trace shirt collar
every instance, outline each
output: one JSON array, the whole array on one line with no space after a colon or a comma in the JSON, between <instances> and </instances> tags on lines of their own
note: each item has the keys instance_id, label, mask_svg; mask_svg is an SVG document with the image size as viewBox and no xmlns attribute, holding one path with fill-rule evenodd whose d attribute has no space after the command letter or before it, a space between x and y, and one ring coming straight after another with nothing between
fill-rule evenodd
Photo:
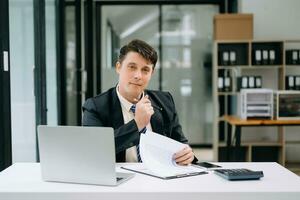
<instances>
[{"instance_id":1,"label":"shirt collar","mask_svg":"<svg viewBox=\"0 0 300 200\"><path fill-rule=\"evenodd\" d=\"M119 92L119 85L117 85L116 89L118 98L119 98L121 105L128 111L130 111L130 107L131 108L133 104L123 97ZM144 97L144 92L143 90L142 97L140 98Z\"/></svg>"}]
</instances>

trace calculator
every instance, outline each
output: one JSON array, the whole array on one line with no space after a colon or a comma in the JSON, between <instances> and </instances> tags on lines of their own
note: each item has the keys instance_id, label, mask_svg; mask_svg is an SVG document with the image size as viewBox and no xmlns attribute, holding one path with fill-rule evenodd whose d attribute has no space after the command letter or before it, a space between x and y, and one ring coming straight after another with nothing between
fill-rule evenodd
<instances>
[{"instance_id":1,"label":"calculator","mask_svg":"<svg viewBox=\"0 0 300 200\"><path fill-rule=\"evenodd\" d=\"M218 169L214 170L214 173L228 180L257 180L264 176L263 171L253 171L248 169L242 168L238 168L240 169Z\"/></svg>"}]
</instances>

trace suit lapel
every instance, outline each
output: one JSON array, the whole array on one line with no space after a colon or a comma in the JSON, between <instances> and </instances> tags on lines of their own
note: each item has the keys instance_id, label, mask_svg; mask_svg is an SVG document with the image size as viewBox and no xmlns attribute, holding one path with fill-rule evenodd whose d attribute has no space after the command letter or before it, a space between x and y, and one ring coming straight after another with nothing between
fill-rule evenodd
<instances>
[{"instance_id":1,"label":"suit lapel","mask_svg":"<svg viewBox=\"0 0 300 200\"><path fill-rule=\"evenodd\" d=\"M114 90L112 92L112 100L111 104L112 120L112 125L115 130L124 124L124 121L121 106L119 99L117 95L116 88L114 88Z\"/></svg>"},{"instance_id":2,"label":"suit lapel","mask_svg":"<svg viewBox=\"0 0 300 200\"><path fill-rule=\"evenodd\" d=\"M163 121L162 110L161 110L157 108L161 108L160 107L151 97L150 100L154 108L154 114L152 116L150 121L152 129L154 132L164 135L164 130L163 126L164 122Z\"/></svg>"}]
</instances>

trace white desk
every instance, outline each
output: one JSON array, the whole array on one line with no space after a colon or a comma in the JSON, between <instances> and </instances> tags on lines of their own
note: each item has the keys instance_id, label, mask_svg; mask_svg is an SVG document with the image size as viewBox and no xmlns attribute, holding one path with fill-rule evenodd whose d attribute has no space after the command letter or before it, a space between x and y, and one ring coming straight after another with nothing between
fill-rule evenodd
<instances>
[{"instance_id":1,"label":"white desk","mask_svg":"<svg viewBox=\"0 0 300 200\"><path fill-rule=\"evenodd\" d=\"M116 187L75 184L44 182L41 180L40 167L39 163L17 163L0 173L0 200L18 200L16 199L28 200L92 200L96 199L101 200L177 200L203 200L207 199L212 200L248 200L252 199L259 200L277 199L300 200L300 178L296 175L276 163L218 163L219 165L229 168L237 168L242 167L257 170L263 170L265 177L258 181L228 181L212 173L205 175L169 180L164 180L140 174L136 174L134 178ZM118 166L123 165L127 164L118 164Z\"/></svg>"}]
</instances>

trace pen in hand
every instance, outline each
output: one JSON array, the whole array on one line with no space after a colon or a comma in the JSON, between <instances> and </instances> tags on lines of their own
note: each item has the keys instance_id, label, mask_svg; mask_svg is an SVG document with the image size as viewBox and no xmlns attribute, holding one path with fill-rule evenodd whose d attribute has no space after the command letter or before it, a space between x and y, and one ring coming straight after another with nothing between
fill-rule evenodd
<instances>
[{"instance_id":1,"label":"pen in hand","mask_svg":"<svg viewBox=\"0 0 300 200\"><path fill-rule=\"evenodd\" d=\"M151 106L156 109L162 111L163 109L161 107L154 105L151 103ZM139 100L135 98L134 101L137 103Z\"/></svg>"},{"instance_id":2,"label":"pen in hand","mask_svg":"<svg viewBox=\"0 0 300 200\"><path fill-rule=\"evenodd\" d=\"M158 110L162 111L162 108L155 105L152 105L152 107Z\"/></svg>"}]
</instances>

